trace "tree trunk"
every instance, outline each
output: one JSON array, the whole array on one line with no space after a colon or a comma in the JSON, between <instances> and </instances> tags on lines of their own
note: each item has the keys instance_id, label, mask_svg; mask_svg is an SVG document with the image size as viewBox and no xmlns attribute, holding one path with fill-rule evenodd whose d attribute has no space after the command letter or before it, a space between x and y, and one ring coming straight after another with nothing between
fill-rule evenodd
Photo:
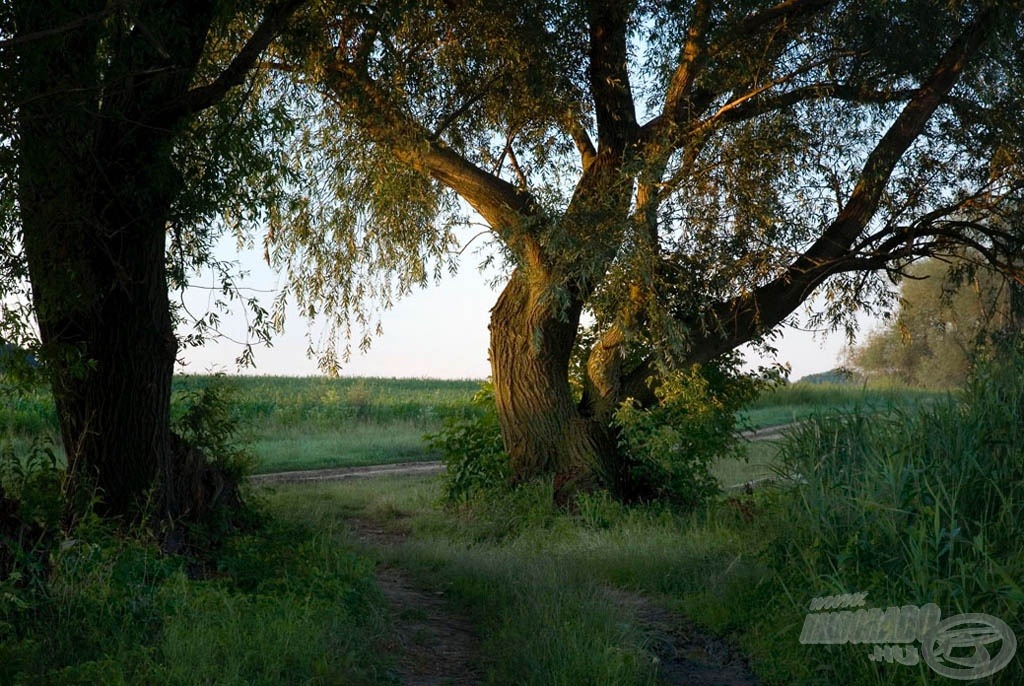
<instances>
[{"instance_id":1,"label":"tree trunk","mask_svg":"<svg viewBox=\"0 0 1024 686\"><path fill-rule=\"evenodd\" d=\"M205 464L173 441L169 427L171 383L177 348L168 295L165 255L168 224L182 186L171 155L182 120L157 117L189 89L213 14L212 3L195 3L187 27L174 24L183 9L172 4L143 6L150 29L175 26L158 44L150 35L127 27L111 28L118 40L111 40L106 22L95 19L107 4L100 0L66 3L23 0L14 5L19 32L31 37L19 45L17 109L18 200L24 245L45 363L51 383L67 458L70 489L80 495L95 486L99 511L105 515L135 517L145 509L173 520L195 514L205 494L196 487Z\"/></svg>"},{"instance_id":2,"label":"tree trunk","mask_svg":"<svg viewBox=\"0 0 1024 686\"><path fill-rule=\"evenodd\" d=\"M176 480L168 452L171 380L177 347L169 309L164 257L166 207L149 207L150 216L142 217L123 212L124 196L100 193L72 167L61 170L41 147L47 143L28 126L21 127L24 156L20 186L25 245L39 327L73 485L82 480L98 489L101 513L120 516L136 511L149 498L158 474L166 485ZM175 496L171 491L162 497L167 513L176 513ZM96 208L91 201L101 199L106 207ZM141 189L121 186L130 193Z\"/></svg>"},{"instance_id":3,"label":"tree trunk","mask_svg":"<svg viewBox=\"0 0 1024 686\"><path fill-rule=\"evenodd\" d=\"M504 445L511 459L514 481L521 482L546 474L554 475L557 495L563 498L578 490L595 487L615 450L601 426L582 415L573 399L568 379L569 359L575 342L581 309L580 302L572 302L562 309L552 295L551 284L529 279L522 270L517 270L492 309L490 328L490 357L496 401Z\"/></svg>"}]
</instances>

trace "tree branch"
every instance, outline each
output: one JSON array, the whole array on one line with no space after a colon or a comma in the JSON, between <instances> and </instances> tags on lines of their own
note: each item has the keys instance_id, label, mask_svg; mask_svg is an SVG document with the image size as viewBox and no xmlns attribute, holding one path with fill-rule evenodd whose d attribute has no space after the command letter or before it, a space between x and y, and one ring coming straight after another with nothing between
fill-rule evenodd
<instances>
[{"instance_id":1,"label":"tree branch","mask_svg":"<svg viewBox=\"0 0 1024 686\"><path fill-rule=\"evenodd\" d=\"M589 77L597 122L599 154L607 149L616 157L620 157L635 138L637 127L636 117L627 64L627 27L631 4L617 0L592 0L588 4L590 28L590 46Z\"/></svg>"},{"instance_id":2,"label":"tree branch","mask_svg":"<svg viewBox=\"0 0 1024 686\"><path fill-rule=\"evenodd\" d=\"M324 82L340 107L356 114L362 129L375 142L390 150L399 161L447 186L463 198L482 216L513 252L534 261L540 258L533 236L535 219L539 212L538 205L528 192L482 169L449 147L422 124L389 99L368 74L358 74L351 64L340 63L329 66L330 77Z\"/></svg>"},{"instance_id":3,"label":"tree branch","mask_svg":"<svg viewBox=\"0 0 1024 686\"><path fill-rule=\"evenodd\" d=\"M247 42L217 78L207 84L193 88L180 100L172 104L169 109L161 114L161 118L172 121L201 112L222 100L228 91L242 84L246 78L258 64L261 55L280 34L297 11L306 4L307 0L281 0L268 7L261 21Z\"/></svg>"},{"instance_id":4,"label":"tree branch","mask_svg":"<svg viewBox=\"0 0 1024 686\"><path fill-rule=\"evenodd\" d=\"M710 309L711 326L702 332L697 322L689 322L696 333L691 354L693 361L706 361L753 338L757 333L774 327L797 308L814 289L832 275L852 269L845 261L856 259L849 249L877 210L881 196L898 161L923 130L931 116L954 86L967 63L990 33L997 13L990 9L979 16L945 53L927 80L907 104L868 157L852 194L836 218L815 242L778 277L753 291L720 303Z\"/></svg>"}]
</instances>

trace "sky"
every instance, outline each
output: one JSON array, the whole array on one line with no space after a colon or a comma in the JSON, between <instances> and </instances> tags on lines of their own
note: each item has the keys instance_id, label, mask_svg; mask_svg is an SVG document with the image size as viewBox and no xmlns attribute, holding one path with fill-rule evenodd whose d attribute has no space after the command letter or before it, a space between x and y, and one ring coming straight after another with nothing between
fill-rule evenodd
<instances>
[{"instance_id":1,"label":"sky","mask_svg":"<svg viewBox=\"0 0 1024 686\"><path fill-rule=\"evenodd\" d=\"M433 284L398 301L393 308L382 313L382 332L365 354L355 349L349 362L342 365L341 375L398 378L485 379L490 373L487 357L489 312L500 293L487 284L494 273L482 274L476 269L476 260L469 251L455 276L446 275L439 284ZM308 324L293 308L287 313L285 334L275 337L272 348L258 346L254 348L255 368L240 369L235 362L246 334L245 319L239 315L223 318L220 330L230 338L181 352L180 357L186 364L177 366L178 373L211 373L305 376L321 374L315 360L306 356ZM791 381L838 366L847 339L841 331L830 335L789 328L775 346L780 350L776 361L791 365ZM231 241L218 247L222 257L237 256L249 276L240 283L259 294L267 310L281 279L263 262L260 251L238 251ZM193 312L204 311L210 297L211 275L205 274L194 280L184 299ZM771 361L746 353L749 366ZM860 319L862 332L878 324L872 320Z\"/></svg>"}]
</instances>

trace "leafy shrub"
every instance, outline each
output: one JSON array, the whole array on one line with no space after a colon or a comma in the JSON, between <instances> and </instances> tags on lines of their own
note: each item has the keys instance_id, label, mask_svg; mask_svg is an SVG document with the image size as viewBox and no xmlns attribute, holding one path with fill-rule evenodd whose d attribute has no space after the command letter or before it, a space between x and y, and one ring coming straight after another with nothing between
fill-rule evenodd
<instances>
[{"instance_id":1,"label":"leafy shrub","mask_svg":"<svg viewBox=\"0 0 1024 686\"><path fill-rule=\"evenodd\" d=\"M164 535L164 546L167 551L196 555L202 560L236 531L250 529L261 523L264 515L253 503L247 488L247 477L254 469L256 459L248 447L243 425L235 401L235 389L221 376L214 376L201 386L187 391L172 405L172 434L171 447L185 466L193 486L189 489L188 518L179 522L169 522Z\"/></svg>"},{"instance_id":2,"label":"leafy shrub","mask_svg":"<svg viewBox=\"0 0 1024 686\"><path fill-rule=\"evenodd\" d=\"M255 459L246 446L242 422L236 408L234 389L223 376L212 376L203 386L185 391L172 409L172 428L188 446L201 451L212 465L220 469L227 475L237 481L251 473L255 466Z\"/></svg>"},{"instance_id":3,"label":"leafy shrub","mask_svg":"<svg viewBox=\"0 0 1024 686\"><path fill-rule=\"evenodd\" d=\"M425 436L432 449L439 451L446 466L444 497L448 503L466 503L481 493L500 488L507 484L511 474L509 458L503 446L492 384L486 381L471 400L472 413L468 417L463 414L446 416L440 431L435 434Z\"/></svg>"},{"instance_id":4,"label":"leafy shrub","mask_svg":"<svg viewBox=\"0 0 1024 686\"><path fill-rule=\"evenodd\" d=\"M717 459L743 457L744 452L738 436L736 412L775 380L778 376L763 371L756 374L740 372L738 358L732 356L714 365L694 365L670 375L655 391L659 401L654 407L642 408L630 401L623 404L615 414L615 423L619 433L621 464L609 466L606 480L623 500L662 500L687 509L694 509L718 491L718 482L709 470Z\"/></svg>"}]
</instances>

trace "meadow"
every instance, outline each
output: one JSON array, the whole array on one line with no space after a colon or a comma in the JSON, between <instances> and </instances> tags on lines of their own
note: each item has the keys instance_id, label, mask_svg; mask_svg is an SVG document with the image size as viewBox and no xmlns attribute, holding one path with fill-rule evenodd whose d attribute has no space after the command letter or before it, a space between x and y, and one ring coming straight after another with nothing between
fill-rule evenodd
<instances>
[{"instance_id":1,"label":"meadow","mask_svg":"<svg viewBox=\"0 0 1024 686\"><path fill-rule=\"evenodd\" d=\"M80 524L73 541L53 552L45 578L26 576L0 583L0 683L189 684L200 674L208 684L399 684L396 650L403 616L381 592L380 569L400 569L427 593L468 617L481 638L474 660L487 684L657 684L660 649L667 637L652 631L635 605L614 599L639 597L728 640L745 657L763 684L922 684L936 678L927 666L872 662L864 645L801 645L798 640L810 598L867 591L870 607L936 601L945 615L974 611L1002 618L1022 637L1024 502L1024 392L1018 387L1024 364L980 377L963 394L933 394L905 390L793 385L765 394L745 414L748 425L767 426L801 420L779 440L748 443L748 459L716 465L723 486L774 473L783 479L746 493L731 490L690 514L655 504L625 507L605 495L581 495L567 508L553 506L551 483L531 483L503 496L455 507L442 505L439 477L386 477L335 483L260 487L248 495L262 513L258 526L240 531L203 560L163 556L142 532L127 536L96 520ZM264 441L262 468L352 464L344 451L364 440L367 460L429 459L422 437L447 413L468 413L476 382L253 378L228 379L236 394L235 412L249 424L249 437ZM22 441L53 428L40 393L34 402L6 409L3 427ZM305 437L322 440L320 463L284 450ZM988 683L1017 684L1024 673L1019 656ZM176 379L175 395L180 400L212 378ZM399 434L407 429L406 448L389 448L379 440Z\"/></svg>"},{"instance_id":2,"label":"meadow","mask_svg":"<svg viewBox=\"0 0 1024 686\"><path fill-rule=\"evenodd\" d=\"M256 473L434 460L438 458L423 436L438 431L445 416L467 417L475 411L469 401L482 382L465 380L190 375L174 377L172 415L179 414L189 394L212 383L226 387L234 413L255 460ZM931 401L942 395L916 389L805 384L798 382L765 393L739 415L742 428L753 429L784 425L826 410L858 408L874 412L887 412ZM58 430L52 399L44 388L5 397L0 412L0 434L21 451L35 438L57 443ZM768 445L750 445L751 463L731 461L718 467L726 484L767 476L772 452Z\"/></svg>"}]
</instances>

